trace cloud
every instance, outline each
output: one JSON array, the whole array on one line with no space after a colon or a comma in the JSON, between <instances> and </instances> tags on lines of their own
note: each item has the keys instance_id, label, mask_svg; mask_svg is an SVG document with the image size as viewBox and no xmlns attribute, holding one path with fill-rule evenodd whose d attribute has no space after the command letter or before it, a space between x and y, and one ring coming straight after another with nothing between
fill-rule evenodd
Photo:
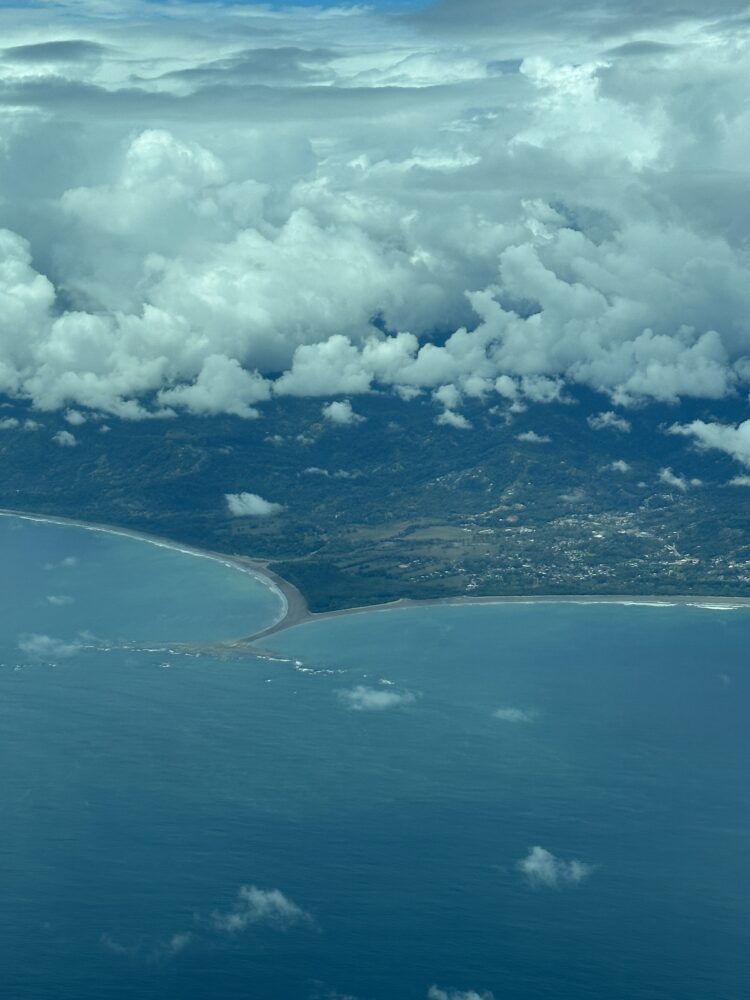
<instances>
[{"instance_id":1,"label":"cloud","mask_svg":"<svg viewBox=\"0 0 750 1000\"><path fill-rule=\"evenodd\" d=\"M81 39L66 39L30 44L12 46L1 51L3 59L13 62L43 63L76 62L91 59L96 59L107 53L107 48L92 41Z\"/></svg>"},{"instance_id":2,"label":"cloud","mask_svg":"<svg viewBox=\"0 0 750 1000\"><path fill-rule=\"evenodd\" d=\"M686 493L690 485L686 477L674 473L671 468L662 468L659 472L659 481L665 485Z\"/></svg>"},{"instance_id":3,"label":"cloud","mask_svg":"<svg viewBox=\"0 0 750 1000\"><path fill-rule=\"evenodd\" d=\"M668 430L669 434L690 437L698 447L705 450L714 449L723 452L744 465L750 467L750 420L745 421L736 426L713 423L697 420L687 424L674 424Z\"/></svg>"},{"instance_id":4,"label":"cloud","mask_svg":"<svg viewBox=\"0 0 750 1000\"><path fill-rule=\"evenodd\" d=\"M195 941L195 935L190 932L186 931L173 934L163 946L163 951L167 957L173 957L182 953Z\"/></svg>"},{"instance_id":5,"label":"cloud","mask_svg":"<svg viewBox=\"0 0 750 1000\"><path fill-rule=\"evenodd\" d=\"M181 411L253 418L272 395L345 396L387 389L406 395L443 388L481 401L496 391L512 408L564 398L578 384L607 394L615 405L728 396L750 384L750 284L747 279L746 95L748 64L741 0L643 6L621 0L554 5L551 0L441 0L416 14L394 17L363 3L336 13L314 7L253 6L238 4L191 5L134 3L112 15L106 4L76 3L76 38L70 35L70 4L16 6L6 20L0 87L3 110L0 257L0 391L44 410L88 409L134 420Z\"/></svg>"},{"instance_id":6,"label":"cloud","mask_svg":"<svg viewBox=\"0 0 750 1000\"><path fill-rule=\"evenodd\" d=\"M0 430L10 430L17 429L20 425L20 421L15 418L8 418L10 417L0 419Z\"/></svg>"},{"instance_id":7,"label":"cloud","mask_svg":"<svg viewBox=\"0 0 750 1000\"><path fill-rule=\"evenodd\" d=\"M741 486L743 487L750 486L750 475L739 475L734 477L729 481L729 485L734 486Z\"/></svg>"},{"instance_id":8,"label":"cloud","mask_svg":"<svg viewBox=\"0 0 750 1000\"><path fill-rule=\"evenodd\" d=\"M516 724L521 723L525 724L535 721L536 717L536 712L510 707L496 709L493 713L493 717L500 720Z\"/></svg>"},{"instance_id":9,"label":"cloud","mask_svg":"<svg viewBox=\"0 0 750 1000\"><path fill-rule=\"evenodd\" d=\"M150 965L159 964L175 958L184 952L199 940L198 936L190 931L181 931L172 935L166 940L153 943L148 943L141 940L132 945L125 945L118 941L107 932L100 934L99 943L101 949L111 954L134 960L139 960Z\"/></svg>"},{"instance_id":10,"label":"cloud","mask_svg":"<svg viewBox=\"0 0 750 1000\"><path fill-rule=\"evenodd\" d=\"M78 565L79 559L75 556L68 556L56 563L49 563L45 564L45 570L68 569L74 568Z\"/></svg>"},{"instance_id":11,"label":"cloud","mask_svg":"<svg viewBox=\"0 0 750 1000\"><path fill-rule=\"evenodd\" d=\"M527 856L517 863L517 867L532 888L562 888L566 886L577 884L589 877L592 870L591 866L577 860L567 861L558 858L547 850L539 846L535 846L530 849Z\"/></svg>"},{"instance_id":12,"label":"cloud","mask_svg":"<svg viewBox=\"0 0 750 1000\"><path fill-rule=\"evenodd\" d=\"M447 384L435 389L432 395L434 400L442 405L448 410L453 410L460 406L462 398L459 390L454 384Z\"/></svg>"},{"instance_id":13,"label":"cloud","mask_svg":"<svg viewBox=\"0 0 750 1000\"><path fill-rule=\"evenodd\" d=\"M129 947L124 945L116 940L109 934L105 932L100 935L99 944L103 950L112 954L124 957L136 957L138 951L138 947Z\"/></svg>"},{"instance_id":14,"label":"cloud","mask_svg":"<svg viewBox=\"0 0 750 1000\"><path fill-rule=\"evenodd\" d=\"M601 38L617 37L620 33L653 32L699 22L704 19L727 17L738 14L745 9L744 0L712 0L703 5L694 0L688 0L684 3L666 3L655 6L645 6L622 0L577 0L562 7L550 0L507 0L500 9L490 0L438 0L437 3L415 13L410 20L423 29L458 34L462 39L477 37L500 38L507 32L529 35L554 33L566 38L584 33L586 37Z\"/></svg>"},{"instance_id":15,"label":"cloud","mask_svg":"<svg viewBox=\"0 0 750 1000\"><path fill-rule=\"evenodd\" d=\"M47 635L34 633L23 635L18 642L18 648L22 653L35 659L52 662L73 657L84 648L80 642L56 638Z\"/></svg>"},{"instance_id":16,"label":"cloud","mask_svg":"<svg viewBox=\"0 0 750 1000\"><path fill-rule=\"evenodd\" d=\"M631 432L631 423L623 417L619 416L613 411L606 411L588 417L587 422L591 428L595 430L610 429L626 433Z\"/></svg>"},{"instance_id":17,"label":"cloud","mask_svg":"<svg viewBox=\"0 0 750 1000\"><path fill-rule=\"evenodd\" d=\"M363 685L359 685L349 690L341 690L337 692L338 699L352 711L381 711L404 706L414 703L416 699L415 694L407 691L400 692L396 691L372 688Z\"/></svg>"},{"instance_id":18,"label":"cloud","mask_svg":"<svg viewBox=\"0 0 750 1000\"><path fill-rule=\"evenodd\" d=\"M67 595L50 595L45 598L50 605L58 607L67 606L75 603L74 598Z\"/></svg>"},{"instance_id":19,"label":"cloud","mask_svg":"<svg viewBox=\"0 0 750 1000\"><path fill-rule=\"evenodd\" d=\"M322 478L345 479L360 478L361 473L357 472L352 472L343 469L339 469L332 472L323 468L312 466L304 469L302 474L324 477Z\"/></svg>"},{"instance_id":20,"label":"cloud","mask_svg":"<svg viewBox=\"0 0 750 1000\"><path fill-rule=\"evenodd\" d=\"M328 421L336 425L345 426L363 422L365 418L353 411L350 401L345 400L343 401L334 401L328 404L323 405L322 410L323 417Z\"/></svg>"},{"instance_id":21,"label":"cloud","mask_svg":"<svg viewBox=\"0 0 750 1000\"><path fill-rule=\"evenodd\" d=\"M622 460L615 460L608 466L611 470L622 474L626 474L631 470L631 466L626 461Z\"/></svg>"},{"instance_id":22,"label":"cloud","mask_svg":"<svg viewBox=\"0 0 750 1000\"><path fill-rule=\"evenodd\" d=\"M80 426L86 423L87 419L85 415L79 411L70 408L64 415L66 422L72 426Z\"/></svg>"},{"instance_id":23,"label":"cloud","mask_svg":"<svg viewBox=\"0 0 750 1000\"><path fill-rule=\"evenodd\" d=\"M465 991L439 988L438 986L432 984L427 993L428 1000L494 1000L494 995L488 991L484 991L480 993L473 990Z\"/></svg>"},{"instance_id":24,"label":"cloud","mask_svg":"<svg viewBox=\"0 0 750 1000\"><path fill-rule=\"evenodd\" d=\"M52 438L59 446L68 448L75 447L78 443L76 437L69 431L62 430L54 434Z\"/></svg>"},{"instance_id":25,"label":"cloud","mask_svg":"<svg viewBox=\"0 0 750 1000\"><path fill-rule=\"evenodd\" d=\"M462 414L447 409L435 418L435 423L439 425L448 426L458 429L467 430L472 428L471 422Z\"/></svg>"},{"instance_id":26,"label":"cloud","mask_svg":"<svg viewBox=\"0 0 750 1000\"><path fill-rule=\"evenodd\" d=\"M225 497L230 514L235 517L243 517L266 518L277 515L283 511L283 505L266 500L254 493L243 492L239 494L226 494Z\"/></svg>"},{"instance_id":27,"label":"cloud","mask_svg":"<svg viewBox=\"0 0 750 1000\"><path fill-rule=\"evenodd\" d=\"M192 384L161 391L158 395L159 403L165 407L180 407L199 415L208 414L229 413L246 419L259 417L259 412L252 404L268 400L271 394L270 383L256 371L250 372L244 370L235 358L229 358L224 355L211 355L204 360L200 373Z\"/></svg>"},{"instance_id":28,"label":"cloud","mask_svg":"<svg viewBox=\"0 0 750 1000\"><path fill-rule=\"evenodd\" d=\"M147 941L142 939L131 945L123 944L105 932L99 938L100 947L107 952L151 965L173 960L194 946L204 944L215 946L219 936L240 934L254 927L265 927L278 932L285 932L297 926L316 927L313 917L277 889L264 890L252 885L244 885L239 888L233 905L226 911L214 910L207 918L195 913L194 918L197 930L183 930L173 933L167 939Z\"/></svg>"},{"instance_id":29,"label":"cloud","mask_svg":"<svg viewBox=\"0 0 750 1000\"><path fill-rule=\"evenodd\" d=\"M250 927L258 925L266 926L278 931L285 931L297 925L313 924L312 916L289 899L279 889L263 890L253 885L240 887L234 906L227 912L214 911L211 918L211 925L214 930L231 934L241 933Z\"/></svg>"},{"instance_id":30,"label":"cloud","mask_svg":"<svg viewBox=\"0 0 750 1000\"><path fill-rule=\"evenodd\" d=\"M541 435L532 430L531 430L517 434L516 439L521 442L537 444L551 443L551 438L546 435Z\"/></svg>"},{"instance_id":31,"label":"cloud","mask_svg":"<svg viewBox=\"0 0 750 1000\"><path fill-rule=\"evenodd\" d=\"M310 1000L358 1000L353 994L346 994L342 993L337 990L328 988L323 984L316 984L316 989L310 996Z\"/></svg>"}]
</instances>

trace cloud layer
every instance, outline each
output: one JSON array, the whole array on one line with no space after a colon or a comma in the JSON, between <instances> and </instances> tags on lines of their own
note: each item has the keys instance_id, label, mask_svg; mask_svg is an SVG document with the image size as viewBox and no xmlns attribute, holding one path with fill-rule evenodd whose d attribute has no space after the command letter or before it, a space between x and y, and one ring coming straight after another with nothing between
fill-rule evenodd
<instances>
[{"instance_id":1,"label":"cloud layer","mask_svg":"<svg viewBox=\"0 0 750 1000\"><path fill-rule=\"evenodd\" d=\"M465 395L518 403L570 382L608 392L615 403L727 396L750 382L750 282L748 278L748 25L738 15L743 3L662 5L649 13L626 4L504 3L445 0L408 18L367 8L271 10L265 5L215 5L208 21L198 6L65 0L55 6L7 8L0 15L4 45L0 87L0 392L32 399L39 408L87 407L134 419L156 413L231 414L252 420L270 395L351 396L377 387L455 389L438 419L458 429L471 429L459 406ZM600 427L626 430L605 412Z\"/></svg>"}]
</instances>

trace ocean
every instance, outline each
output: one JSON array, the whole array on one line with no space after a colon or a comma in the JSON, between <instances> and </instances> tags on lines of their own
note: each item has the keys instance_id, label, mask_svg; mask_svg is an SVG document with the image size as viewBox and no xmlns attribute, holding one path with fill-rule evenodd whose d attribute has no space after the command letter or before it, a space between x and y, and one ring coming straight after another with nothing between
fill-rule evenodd
<instances>
[{"instance_id":1,"label":"ocean","mask_svg":"<svg viewBox=\"0 0 750 1000\"><path fill-rule=\"evenodd\" d=\"M118 535L0 517L0 996L9 1000L160 998L164 1000L652 1000L746 1000L750 993L750 736L750 610L598 604L510 604L411 608L328 618L263 639L266 656L218 655L211 643L262 629L283 612L278 593L228 565Z\"/></svg>"}]
</instances>

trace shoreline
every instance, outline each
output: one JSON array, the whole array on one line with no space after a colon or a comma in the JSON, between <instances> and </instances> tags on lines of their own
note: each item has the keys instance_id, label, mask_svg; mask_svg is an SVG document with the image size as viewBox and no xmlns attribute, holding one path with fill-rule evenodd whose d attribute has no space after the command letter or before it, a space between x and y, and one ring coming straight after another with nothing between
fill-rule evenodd
<instances>
[{"instance_id":1,"label":"shoreline","mask_svg":"<svg viewBox=\"0 0 750 1000\"><path fill-rule=\"evenodd\" d=\"M606 604L625 606L658 607L690 607L709 610L733 610L750 609L750 597L731 598L709 595L586 595L580 594L562 595L504 595L469 597L460 595L453 597L418 599L403 598L386 604L369 605L318 613L308 611L305 615L293 620L283 619L278 623L248 637L225 644L235 648L243 647L250 649L260 640L299 626L335 618L359 614L444 606L467 606L515 604L520 605L547 604L577 604L581 605Z\"/></svg>"},{"instance_id":2,"label":"shoreline","mask_svg":"<svg viewBox=\"0 0 750 1000\"><path fill-rule=\"evenodd\" d=\"M0 517L13 517L23 520L110 534L135 540L195 557L208 559L251 576L274 593L280 601L281 609L279 616L268 628L273 628L282 623L301 601L306 611L307 606L303 596L294 586L267 568L267 562L238 555L230 555L173 541L164 537L132 529L54 515L48 515L0 507Z\"/></svg>"},{"instance_id":3,"label":"shoreline","mask_svg":"<svg viewBox=\"0 0 750 1000\"><path fill-rule=\"evenodd\" d=\"M142 531L75 519L57 515L49 515L0 507L0 517L15 517L19 519L117 535L200 558L207 558L252 576L273 592L281 602L281 613L273 623L251 635L226 640L221 644L228 649L253 647L257 641L301 625L351 615L413 608L447 606L468 606L488 604L608 604L659 607L689 606L711 610L736 610L750 607L750 597L724 597L713 595L612 595L582 594L458 596L420 599L402 598L388 603L374 604L323 612L310 612L305 596L294 585L268 568L270 560L260 560L241 555L231 555L181 543Z\"/></svg>"}]
</instances>

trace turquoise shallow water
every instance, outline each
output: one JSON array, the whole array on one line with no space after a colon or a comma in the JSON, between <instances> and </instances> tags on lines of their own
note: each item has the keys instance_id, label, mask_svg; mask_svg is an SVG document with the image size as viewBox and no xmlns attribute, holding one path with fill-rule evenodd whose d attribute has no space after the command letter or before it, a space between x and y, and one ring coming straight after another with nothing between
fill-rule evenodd
<instances>
[{"instance_id":1,"label":"turquoise shallow water","mask_svg":"<svg viewBox=\"0 0 750 1000\"><path fill-rule=\"evenodd\" d=\"M275 598L249 578L218 565L127 540L62 528L0 521L4 611L0 628L0 994L15 998L251 998L404 1000L471 990L500 999L743 1000L750 994L750 787L747 780L750 612L614 606L517 605L434 608L350 616L301 627L267 640L280 659L221 661L119 648L114 640L208 639L250 631L277 614ZM78 638L81 629L113 640L107 653ZM64 642L55 647L27 644L31 633ZM75 603L50 605L47 596L72 596Z\"/></svg>"}]
</instances>

